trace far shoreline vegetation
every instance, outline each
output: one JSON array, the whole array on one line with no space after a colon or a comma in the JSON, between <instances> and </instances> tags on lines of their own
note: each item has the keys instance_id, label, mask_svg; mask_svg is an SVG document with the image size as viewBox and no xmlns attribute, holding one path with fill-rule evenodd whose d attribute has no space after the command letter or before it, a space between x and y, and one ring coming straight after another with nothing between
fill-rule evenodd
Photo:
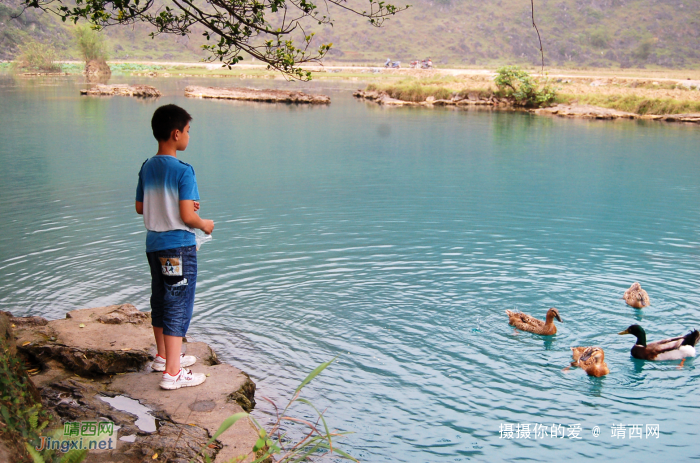
<instances>
[{"instance_id":1,"label":"far shoreline vegetation","mask_svg":"<svg viewBox=\"0 0 700 463\"><path fill-rule=\"evenodd\" d=\"M382 92L394 99L417 103L432 99L448 99L462 95L472 94L482 98L511 98L515 106L534 107L567 104L589 105L644 115L668 115L700 112L700 71L679 69L600 69L581 67L566 69L550 69L542 76L539 68L506 66L498 69L517 69L527 77L536 88L551 91L551 95L534 104L519 104L504 88L496 83L498 73L491 69L459 68L422 70L414 69L386 69L380 66L369 66L365 63L326 63L325 65L309 66L314 80L346 80L366 83L366 91ZM254 79L284 79L277 71L267 69L264 64L245 64L227 68L217 63L181 63L150 61L143 62L115 60L108 63L113 74L154 77L200 77ZM79 75L84 73L85 64L78 61L58 61L54 49L31 41L21 49L22 53L12 61L0 62L0 72L30 75ZM100 59L108 58L105 52L96 53Z\"/></svg>"},{"instance_id":2,"label":"far shoreline vegetation","mask_svg":"<svg viewBox=\"0 0 700 463\"><path fill-rule=\"evenodd\" d=\"M539 79L540 85L552 88L554 92L553 97L541 105L531 105L531 107L564 104L588 105L643 115L661 115L695 113L700 112L700 90L697 86L698 81L685 79L663 79L652 77L638 77L596 76L596 70L591 70L589 76L584 77L566 76L568 77L548 76ZM468 94L474 94L480 98L504 97L503 90L496 85L492 75L450 76L445 75L421 78L410 77L391 83L381 82L368 84L366 91L384 92L392 98L416 103L425 101L430 97L437 99L447 99Z\"/></svg>"}]
</instances>

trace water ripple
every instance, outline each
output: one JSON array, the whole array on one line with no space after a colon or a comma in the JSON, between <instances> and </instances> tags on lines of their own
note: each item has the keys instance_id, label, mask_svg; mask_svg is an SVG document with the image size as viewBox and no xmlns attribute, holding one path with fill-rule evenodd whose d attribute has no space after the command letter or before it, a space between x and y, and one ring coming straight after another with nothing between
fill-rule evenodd
<instances>
[{"instance_id":1,"label":"water ripple","mask_svg":"<svg viewBox=\"0 0 700 463\"><path fill-rule=\"evenodd\" d=\"M172 101L186 105L199 121L184 160L195 165L202 195L202 215L217 220L214 240L201 250L195 314L189 335L207 341L227 360L251 373L261 393L281 403L316 364L339 355L335 364L303 391L326 412L331 425L357 433L345 440L351 453L365 461L517 461L615 459L658 460L670 451L679 460L696 457L698 361L652 363L630 358L634 337L615 334L633 323L643 324L651 341L677 335L699 326L700 231L697 132L680 126L594 123L485 112L386 110L353 102L348 94L333 89L333 106L294 117L293 108L218 104L181 98L169 81L158 81ZM27 127L0 112L0 159L12 174L0 187L2 212L0 309L61 319L68 309L125 302L148 308L149 287L142 220L132 212L137 167L153 150L142 122L150 119L154 105L127 99L88 100L75 97L73 85L20 91L0 85L0 92L26 115L46 114ZM542 318L548 307L557 307L563 319L556 336L546 338L512 330L504 310L520 310ZM570 425L580 423L583 439L500 439L502 424ZM578 369L569 369L571 345L603 345L611 374L593 379ZM660 424L660 439L622 440L610 436L612 423ZM639 312L626 306L620 295L634 281L640 281L651 295L652 305ZM392 125L390 141L373 135L378 122ZM256 417L269 420L271 409L260 400ZM27 130L41 130L54 145L35 138ZM66 93L61 101L44 99L48 91ZM78 147L69 136L75 133L85 134ZM601 426L602 436L593 438L591 427ZM643 188L634 180L647 179Z\"/></svg>"}]
</instances>

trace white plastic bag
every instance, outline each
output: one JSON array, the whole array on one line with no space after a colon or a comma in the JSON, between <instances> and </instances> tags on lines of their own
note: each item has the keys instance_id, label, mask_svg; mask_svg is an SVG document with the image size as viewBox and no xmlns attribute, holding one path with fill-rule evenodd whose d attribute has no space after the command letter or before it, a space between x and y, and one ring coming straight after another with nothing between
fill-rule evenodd
<instances>
[{"instance_id":1,"label":"white plastic bag","mask_svg":"<svg viewBox=\"0 0 700 463\"><path fill-rule=\"evenodd\" d=\"M195 229L196 249L199 250L202 244L206 243L212 240L212 235L210 234L205 234L202 230L198 229Z\"/></svg>"}]
</instances>

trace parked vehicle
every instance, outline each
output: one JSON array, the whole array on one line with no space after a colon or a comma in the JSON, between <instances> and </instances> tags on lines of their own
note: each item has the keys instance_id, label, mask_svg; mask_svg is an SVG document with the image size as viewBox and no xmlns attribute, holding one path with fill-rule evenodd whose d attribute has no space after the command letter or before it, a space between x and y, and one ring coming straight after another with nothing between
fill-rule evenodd
<instances>
[{"instance_id":1,"label":"parked vehicle","mask_svg":"<svg viewBox=\"0 0 700 463\"><path fill-rule=\"evenodd\" d=\"M396 61L392 62L389 57L387 60L385 63L385 68L400 68L400 61Z\"/></svg>"},{"instance_id":2,"label":"parked vehicle","mask_svg":"<svg viewBox=\"0 0 700 463\"><path fill-rule=\"evenodd\" d=\"M422 60L421 61L417 60L411 62L410 65L411 68L420 69L432 69L433 65L432 60L429 58Z\"/></svg>"}]
</instances>

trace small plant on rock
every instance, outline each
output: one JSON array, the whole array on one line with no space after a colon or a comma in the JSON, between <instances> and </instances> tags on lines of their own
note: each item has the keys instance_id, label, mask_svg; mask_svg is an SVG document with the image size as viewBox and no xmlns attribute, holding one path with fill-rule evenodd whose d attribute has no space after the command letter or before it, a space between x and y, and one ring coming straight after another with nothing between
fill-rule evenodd
<instances>
[{"instance_id":1,"label":"small plant on rock","mask_svg":"<svg viewBox=\"0 0 700 463\"><path fill-rule=\"evenodd\" d=\"M337 448L334 442L334 438L349 434L345 432L331 431L328 426L322 413L308 400L300 397L301 390L313 379L333 362L335 358L318 366L300 383L286 407L280 412L275 403L264 397L262 398L271 403L277 412L276 420L269 430L264 429L255 419L247 413L243 412L232 415L223 422L217 431L199 452L208 463L212 461L204 451L210 445L225 431L239 420L247 417L251 419L258 431L259 438L249 453L241 455L231 462L241 462L252 456L254 463L260 463L274 461L278 463L289 463L306 461L308 457L332 454L357 462L357 460L345 452ZM300 441L295 442L288 438L281 430L282 421L288 421L302 424L307 427L307 432ZM319 417L315 422L289 416L287 412L295 402L302 403L312 408Z\"/></svg>"},{"instance_id":2,"label":"small plant on rock","mask_svg":"<svg viewBox=\"0 0 700 463\"><path fill-rule=\"evenodd\" d=\"M537 79L533 77L526 71L517 66L505 66L498 69L494 81L499 90L500 95L507 98L513 99L516 105L527 107L539 107L546 106L553 102L556 96L556 89L550 85L548 81L542 83Z\"/></svg>"},{"instance_id":3,"label":"small plant on rock","mask_svg":"<svg viewBox=\"0 0 700 463\"><path fill-rule=\"evenodd\" d=\"M104 79L108 79L111 75L111 70L106 61L107 57L107 48L104 37L95 27L88 24L81 24L74 27L73 32L76 39L76 43L86 64L84 73L89 81L99 81Z\"/></svg>"},{"instance_id":4,"label":"small plant on rock","mask_svg":"<svg viewBox=\"0 0 700 463\"><path fill-rule=\"evenodd\" d=\"M106 44L104 38L104 36L87 24L80 24L75 26L73 31L79 51L86 63L87 63L93 60L105 61L108 57Z\"/></svg>"}]
</instances>

